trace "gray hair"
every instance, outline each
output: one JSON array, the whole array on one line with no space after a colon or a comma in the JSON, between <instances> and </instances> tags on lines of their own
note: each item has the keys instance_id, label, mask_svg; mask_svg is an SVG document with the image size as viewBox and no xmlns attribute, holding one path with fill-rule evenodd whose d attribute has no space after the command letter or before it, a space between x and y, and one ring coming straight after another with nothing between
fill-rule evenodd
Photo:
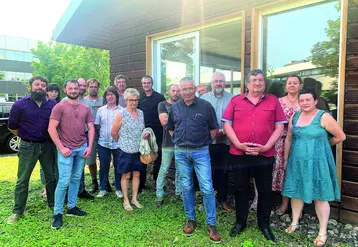
<instances>
[{"instance_id":1,"label":"gray hair","mask_svg":"<svg viewBox=\"0 0 358 247\"><path fill-rule=\"evenodd\" d=\"M212 75L212 80L210 81L213 81L213 77L216 76L222 76L223 77L225 82L226 82L226 77L224 73L220 72L214 72Z\"/></svg>"},{"instance_id":2,"label":"gray hair","mask_svg":"<svg viewBox=\"0 0 358 247\"><path fill-rule=\"evenodd\" d=\"M264 72L260 69L255 69L253 70L252 70L248 73L246 78L245 81L245 88L250 82L251 76L256 76L260 74L262 74L264 78L265 83L266 85L266 78Z\"/></svg>"},{"instance_id":3,"label":"gray hair","mask_svg":"<svg viewBox=\"0 0 358 247\"><path fill-rule=\"evenodd\" d=\"M125 79L126 84L128 84L128 77L123 75L117 75L114 79L113 83L115 84L113 85L116 85L119 79Z\"/></svg>"},{"instance_id":4,"label":"gray hair","mask_svg":"<svg viewBox=\"0 0 358 247\"><path fill-rule=\"evenodd\" d=\"M124 93L124 99L127 100L128 96L137 96L138 100L140 98L140 94L138 90L134 88L127 88Z\"/></svg>"},{"instance_id":5,"label":"gray hair","mask_svg":"<svg viewBox=\"0 0 358 247\"><path fill-rule=\"evenodd\" d=\"M180 81L180 82L189 81L193 81L194 82L193 78L189 77L183 77Z\"/></svg>"}]
</instances>

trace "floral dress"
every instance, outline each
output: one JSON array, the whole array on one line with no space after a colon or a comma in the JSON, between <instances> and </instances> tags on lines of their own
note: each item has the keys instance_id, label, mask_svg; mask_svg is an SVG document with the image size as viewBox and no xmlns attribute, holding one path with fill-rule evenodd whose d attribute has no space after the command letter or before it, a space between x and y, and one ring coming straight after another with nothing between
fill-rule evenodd
<instances>
[{"instance_id":1,"label":"floral dress","mask_svg":"<svg viewBox=\"0 0 358 247\"><path fill-rule=\"evenodd\" d=\"M272 191L282 191L282 186L285 178L285 174L286 168L284 164L284 142L287 134L288 124L285 124L284 128L284 132L282 136L275 144L275 163L273 169ZM291 107L285 104L282 98L279 98L279 101L282 107L288 121L290 120L294 113L300 111L300 107Z\"/></svg>"}]
</instances>

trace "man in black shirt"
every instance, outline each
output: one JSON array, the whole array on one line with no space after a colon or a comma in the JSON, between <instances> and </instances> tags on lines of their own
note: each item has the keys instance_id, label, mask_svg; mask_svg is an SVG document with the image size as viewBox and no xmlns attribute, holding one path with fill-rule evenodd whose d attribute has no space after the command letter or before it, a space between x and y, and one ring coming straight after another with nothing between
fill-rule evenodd
<instances>
[{"instance_id":1,"label":"man in black shirt","mask_svg":"<svg viewBox=\"0 0 358 247\"><path fill-rule=\"evenodd\" d=\"M161 149L163 133L163 128L160 122L157 110L159 102L165 101L165 97L161 94L153 90L153 80L151 76L147 75L141 79L143 91L140 96L138 108L142 110L144 115L145 127L148 128L152 128L155 135L158 147L158 157L154 164L153 175L153 180L156 181L160 167L161 163ZM146 181L146 171L142 171L140 175L140 179L139 192L140 192L144 189Z\"/></svg>"}]
</instances>

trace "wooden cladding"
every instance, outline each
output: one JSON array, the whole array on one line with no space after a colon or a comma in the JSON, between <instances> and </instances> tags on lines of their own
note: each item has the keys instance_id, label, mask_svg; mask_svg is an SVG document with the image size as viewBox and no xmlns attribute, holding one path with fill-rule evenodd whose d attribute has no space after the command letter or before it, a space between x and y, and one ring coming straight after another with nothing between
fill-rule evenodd
<instances>
[{"instance_id":1,"label":"wooden cladding","mask_svg":"<svg viewBox=\"0 0 358 247\"><path fill-rule=\"evenodd\" d=\"M353 182L344 180L342 182L342 194L345 195L358 198L358 184L357 182ZM358 210L358 206L356 206L356 210Z\"/></svg>"},{"instance_id":2,"label":"wooden cladding","mask_svg":"<svg viewBox=\"0 0 358 247\"><path fill-rule=\"evenodd\" d=\"M347 137L343 144L344 150L349 150L358 151L358 138L357 136L353 136L347 135Z\"/></svg>"},{"instance_id":3,"label":"wooden cladding","mask_svg":"<svg viewBox=\"0 0 358 247\"><path fill-rule=\"evenodd\" d=\"M353 166L358 167L357 161L358 159L358 152L354 151L343 150L343 164L349 166ZM355 179L358 179L358 175L357 178Z\"/></svg>"},{"instance_id":4,"label":"wooden cladding","mask_svg":"<svg viewBox=\"0 0 358 247\"><path fill-rule=\"evenodd\" d=\"M346 74L345 87L346 85L346 90L357 89L358 89L358 72L349 72Z\"/></svg>"}]
</instances>

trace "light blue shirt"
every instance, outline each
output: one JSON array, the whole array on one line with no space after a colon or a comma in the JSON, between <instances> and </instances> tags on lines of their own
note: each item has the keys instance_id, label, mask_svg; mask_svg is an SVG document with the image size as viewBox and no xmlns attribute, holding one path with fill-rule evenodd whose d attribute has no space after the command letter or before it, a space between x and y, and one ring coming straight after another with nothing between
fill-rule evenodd
<instances>
[{"instance_id":1,"label":"light blue shirt","mask_svg":"<svg viewBox=\"0 0 358 247\"><path fill-rule=\"evenodd\" d=\"M117 149L118 147L118 142L114 140L112 136L111 135L111 130L115 117L123 108L120 106L116 106L116 108L112 109L108 108L108 104L104 106L100 107L97 112L95 121L94 122L95 125L99 125L100 127L99 137L98 144L102 146L103 147L110 149Z\"/></svg>"}]
</instances>

